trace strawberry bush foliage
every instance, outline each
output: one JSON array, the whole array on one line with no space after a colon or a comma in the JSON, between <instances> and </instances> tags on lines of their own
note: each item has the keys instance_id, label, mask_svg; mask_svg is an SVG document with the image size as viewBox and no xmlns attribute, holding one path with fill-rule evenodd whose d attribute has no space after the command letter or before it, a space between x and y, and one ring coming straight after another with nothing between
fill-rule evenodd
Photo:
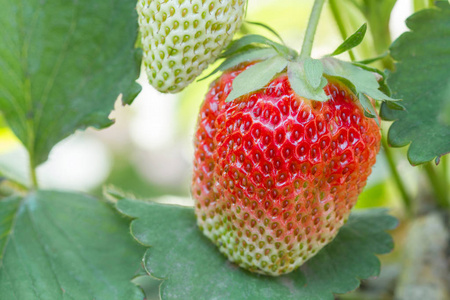
<instances>
[{"instance_id":1,"label":"strawberry bush foliage","mask_svg":"<svg viewBox=\"0 0 450 300\"><path fill-rule=\"evenodd\" d=\"M375 255L390 252L393 246L392 239L384 230L394 229L398 221L381 210L375 210L355 212L344 227L340 230L337 238L299 269L287 275L273 278L249 272L230 263L197 228L193 208L170 205L165 205L126 199L120 199L117 204L117 209L122 213L134 219L131 225L131 232L138 241L150 247L143 259L145 269L153 276L162 280L160 291L162 299L293 299L334 299L333 293L345 293L356 288L360 284L358 280L378 276L380 264ZM213 277L214 283L210 283Z\"/></svg>"},{"instance_id":2,"label":"strawberry bush foliage","mask_svg":"<svg viewBox=\"0 0 450 300\"><path fill-rule=\"evenodd\" d=\"M0 295L2 299L60 299L64 298L81 299L143 299L143 293L129 280L139 268L139 261L144 249L132 241L128 233L128 221L122 218L118 218L114 210L107 204L89 196L65 192L47 191L38 191L23 195L14 195L0 200L0 217L2 221L0 225Z\"/></svg>"},{"instance_id":3,"label":"strawberry bush foliage","mask_svg":"<svg viewBox=\"0 0 450 300\"><path fill-rule=\"evenodd\" d=\"M450 67L449 50L448 42L450 38L450 6L448 2L438 2L438 9L424 10L410 17L406 22L411 31L403 34L400 38L393 43L390 49L392 57L397 61L397 69L388 77L388 83L393 92L394 96L404 100L405 111L392 110L386 106L382 106L381 113L384 119L395 121L389 129L388 140L392 146L401 147L410 144L408 151L408 158L412 164L421 164L431 160L438 159L443 155L450 152L450 126L445 121L445 116L449 115L445 108L449 106L450 92L450 82L448 71Z\"/></svg>"},{"instance_id":4,"label":"strawberry bush foliage","mask_svg":"<svg viewBox=\"0 0 450 300\"><path fill-rule=\"evenodd\" d=\"M19 2L1 0L0 25L2 29L0 36L0 109L7 123L28 150L32 169L46 160L50 150L56 143L76 130L90 126L102 128L113 124L108 117L120 93L124 103L131 103L141 87L134 81L139 75L140 61L140 51L134 48L137 35L135 1L35 1ZM75 299L143 299L143 293L129 281L139 268L139 257L144 250L128 236L127 222L117 216L108 205L86 195L48 191L26 191L20 187L20 194L2 198L0 202L0 299L59 299L65 297Z\"/></svg>"},{"instance_id":5,"label":"strawberry bush foliage","mask_svg":"<svg viewBox=\"0 0 450 300\"><path fill-rule=\"evenodd\" d=\"M121 92L123 103L130 103L140 90L140 86L133 81L139 76L140 62L140 51L133 48L137 35L136 13L134 1L122 1L113 5L108 1L98 1L94 4L90 1L29 1L25 3L3 0L1 3L0 22L3 32L0 36L0 83L0 108L10 127L25 146L30 154L31 165L35 167L45 161L51 148L58 142L78 129L84 129L88 127L103 128L113 124L108 116L113 108L117 97Z\"/></svg>"},{"instance_id":6,"label":"strawberry bush foliage","mask_svg":"<svg viewBox=\"0 0 450 300\"><path fill-rule=\"evenodd\" d=\"M197 204L196 208L160 204L156 202L132 200L114 193L105 194L109 201L74 192L39 190L35 168L46 160L53 146L76 130L91 127L100 129L114 124L108 117L118 96L124 104L131 104L141 88L135 81L139 74L142 53L137 47L138 19L135 1L59 1L55 0L19 2L0 0L0 111L7 124L28 150L31 184L16 181L0 168L0 299L144 299L144 292L131 281L135 276L149 275L160 280L161 299L329 299L357 288L362 280L379 275L380 263L376 255L391 252L394 242L387 232L396 226L397 221L384 210L377 209L349 212L363 187L373 162L363 170L364 178L347 187L345 210L326 224L337 228L321 246L300 254L306 262L290 273L274 277L253 273L229 261L202 233L198 225L212 232L208 237L219 246L233 245L233 235L225 236L242 209L215 220L217 210L204 195L212 190L211 180L215 180L214 201L220 198L223 209L240 194L229 189L231 183L225 180L230 163L238 170L239 164L235 157L205 156L214 141L225 142L217 137L205 139L201 130L210 133L217 129L204 122L199 128L196 143L203 140L202 151L195 152L198 163L192 191ZM291 98L311 110L328 106L336 97L327 83L338 83L356 108L364 121L374 128L371 153L372 161L379 148L378 114L373 100L382 100L380 114L383 120L394 121L389 129L388 143L396 148L409 145L408 158L413 165L436 161L450 151L450 84L448 80L450 25L450 6L447 1L437 1L434 7L417 12L406 21L410 31L403 34L390 46L390 56L380 56L383 65L392 69L387 75L371 66L378 61L367 56L359 63L342 61L333 57L360 45L368 26L363 25L329 56L314 60L310 56L314 34L325 0L316 0L300 54L284 45L259 35L246 35L225 48L241 22L246 3L240 0L220 1L176 1L182 9L177 11L165 1L139 1L138 5L146 71L156 86L174 92L190 83L214 59L225 59L206 79L234 67L247 69L209 94L218 98L200 113L206 121L213 106L229 113L247 101L251 92L264 99L265 86L278 75L291 83ZM330 164L325 163L320 169L323 179L309 165L307 181L295 168L289 171L302 177L302 195L315 194L311 201L298 201L306 208L325 197L333 205L340 203L333 196L334 186L325 185L336 179L326 172ZM360 8L366 18L375 44L385 29L394 0L384 1L347 1ZM278 241L267 259L285 264L290 253L290 236L283 236L287 248L279 251ZM172 30L191 25L197 30L191 36L175 34L166 39ZM339 152L343 187L350 170ZM315 215L320 207L306 211L313 227L321 222ZM221 173L211 174L206 171L210 162L219 163ZM333 120L325 120L332 131L343 117L337 114ZM215 31L220 45L213 49L210 43ZM207 18L208 12L222 18L218 24ZM334 15L339 24L336 1L330 0ZM180 39L189 42L183 49L174 47ZM289 202L290 211L282 211L288 220L295 206ZM284 187L279 180L276 187L297 188L295 181ZM188 66L183 74L178 71L179 61ZM296 247L312 241L303 241L297 234ZM231 256L241 249L233 246L227 250ZM386 40L374 47L382 53ZM317 185L328 193L314 194ZM245 258L259 261L262 253ZM190 9L203 19L197 23ZM311 229L300 227L302 234L308 235ZM265 186L272 196L276 188ZM157 14L147 9L154 3ZM444 196L439 205L449 206ZM236 115L224 115L223 119L233 119ZM234 130L223 127L223 135ZM366 157L354 156L365 164ZM277 236L275 221L266 231L273 227ZM254 267L243 264L245 268L255 271ZM236 264L243 262L238 254ZM375 26L379 18L383 26ZM338 155L335 148L329 155ZM346 38L344 26L340 31ZM322 240L320 233L314 240Z\"/></svg>"}]
</instances>

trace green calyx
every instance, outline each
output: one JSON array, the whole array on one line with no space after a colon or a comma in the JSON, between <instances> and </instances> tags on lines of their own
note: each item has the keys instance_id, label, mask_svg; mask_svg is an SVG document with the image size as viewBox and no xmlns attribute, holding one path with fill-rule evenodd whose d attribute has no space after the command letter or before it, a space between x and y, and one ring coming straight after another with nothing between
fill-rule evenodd
<instances>
[{"instance_id":1,"label":"green calyx","mask_svg":"<svg viewBox=\"0 0 450 300\"><path fill-rule=\"evenodd\" d=\"M346 62L332 57L351 49L361 43L367 28L366 23L347 39L331 54L319 59L313 59L309 57L303 57L296 51L288 47L283 43L278 43L259 35L247 35L235 41L221 54L220 58L226 59L213 72L203 79L207 78L220 71L224 71L237 66L242 63L257 62L235 77L233 83L232 90L225 101L229 102L249 93L263 89L274 77L281 73L286 73L292 88L298 96L308 99L323 102L329 99L323 89L327 84L329 80L337 80L347 85L359 99L367 117L374 118L378 121L377 114L369 98L385 102L389 107L401 110L405 108L398 103L399 99L390 98L390 92L384 81L385 77L384 73L361 62L357 63Z\"/></svg>"}]
</instances>

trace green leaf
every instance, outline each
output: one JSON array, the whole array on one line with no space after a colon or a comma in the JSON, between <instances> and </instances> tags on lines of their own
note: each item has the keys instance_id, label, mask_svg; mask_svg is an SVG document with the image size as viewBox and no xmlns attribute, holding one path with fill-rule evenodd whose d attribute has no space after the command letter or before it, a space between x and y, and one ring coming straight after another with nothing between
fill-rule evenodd
<instances>
[{"instance_id":1,"label":"green leaf","mask_svg":"<svg viewBox=\"0 0 450 300\"><path fill-rule=\"evenodd\" d=\"M128 221L120 216L107 204L84 195L49 191L40 191L24 197L16 196L0 199L0 299L143 299L143 294L130 280L140 268L139 262L144 249L129 237Z\"/></svg>"},{"instance_id":2,"label":"green leaf","mask_svg":"<svg viewBox=\"0 0 450 300\"><path fill-rule=\"evenodd\" d=\"M362 64L370 64L386 57L389 55L389 52L387 51L382 54L378 56L372 58L359 61L358 61L355 63Z\"/></svg>"},{"instance_id":3,"label":"green leaf","mask_svg":"<svg viewBox=\"0 0 450 300\"><path fill-rule=\"evenodd\" d=\"M193 208L124 199L117 203L118 210L130 217L135 218L131 226L132 233L137 240L144 244L151 246L144 257L144 266L149 274L164 280L159 288L162 300L169 299L297 299L320 300L333 299L333 293L345 293L358 287L360 280L379 275L380 263L375 255L390 252L393 247L393 241L385 231L394 228L397 223L396 219L386 214L385 210L371 210L354 212L334 240L299 269L287 275L276 277L263 276L248 272L230 263L206 237L205 238L197 227Z\"/></svg>"},{"instance_id":4,"label":"green leaf","mask_svg":"<svg viewBox=\"0 0 450 300\"><path fill-rule=\"evenodd\" d=\"M292 88L298 96L308 99L312 100L321 101L327 101L328 97L325 93L323 89L327 83L326 79L321 75L321 82L317 88L313 88L311 84L308 83L308 79L306 73L304 69L304 65L300 62L289 62L287 71L290 84Z\"/></svg>"},{"instance_id":5,"label":"green leaf","mask_svg":"<svg viewBox=\"0 0 450 300\"><path fill-rule=\"evenodd\" d=\"M388 137L389 144L395 147L401 147L410 144L407 155L410 162L414 165L425 163L450 152L450 125L442 121L441 113L445 110L445 105L450 102L450 79L449 75L450 65L450 4L446 1L441 1L436 3L439 8L429 9L418 12L407 19L406 24L412 30L401 35L391 46L391 55L396 61L396 71L390 74L387 81L395 97L402 98L405 111L393 110L386 105L382 105L381 116L385 119L394 121L389 130Z\"/></svg>"},{"instance_id":6,"label":"green leaf","mask_svg":"<svg viewBox=\"0 0 450 300\"><path fill-rule=\"evenodd\" d=\"M364 109L364 113L372 118L374 118L376 117L376 113L375 109L371 103L368 97L361 93L359 93L358 96L360 102Z\"/></svg>"},{"instance_id":7,"label":"green leaf","mask_svg":"<svg viewBox=\"0 0 450 300\"><path fill-rule=\"evenodd\" d=\"M444 108L441 113L439 117L439 121L443 124L449 126L450 126L450 100L444 107ZM450 92L449 93L450 95Z\"/></svg>"},{"instance_id":8,"label":"green leaf","mask_svg":"<svg viewBox=\"0 0 450 300\"><path fill-rule=\"evenodd\" d=\"M251 66L247 69L241 73L233 80L232 89L226 100L228 102L247 94L261 89L268 84L273 77L285 69L287 64L287 60L280 56L276 56Z\"/></svg>"},{"instance_id":9,"label":"green leaf","mask_svg":"<svg viewBox=\"0 0 450 300\"><path fill-rule=\"evenodd\" d=\"M35 166L45 161L52 146L78 129L89 127L102 128L112 124L108 117L119 94L123 94L122 103L130 103L140 89L135 80L140 72L140 53L134 48L137 32L135 1L98 1L94 3L90 0L68 1L49 0L45 1L32 0L25 3L18 1L0 0L0 71L0 109L14 132L30 152L32 165Z\"/></svg>"},{"instance_id":10,"label":"green leaf","mask_svg":"<svg viewBox=\"0 0 450 300\"><path fill-rule=\"evenodd\" d=\"M388 101L384 103L386 104L388 108L395 110L405 110L405 107L401 104L397 102Z\"/></svg>"},{"instance_id":11,"label":"green leaf","mask_svg":"<svg viewBox=\"0 0 450 300\"><path fill-rule=\"evenodd\" d=\"M367 96L361 93L359 93L358 96L360 102L364 109L364 113L366 117L372 118L376 119L375 120L379 127L380 126L379 119L378 121L377 113L374 107Z\"/></svg>"},{"instance_id":12,"label":"green leaf","mask_svg":"<svg viewBox=\"0 0 450 300\"><path fill-rule=\"evenodd\" d=\"M390 72L387 70L384 72L376 68L357 62L352 62L352 66L353 65L367 71L369 71L373 73L373 75L377 76L376 80L377 80L379 86L378 90L388 96L391 96L391 92L389 88L386 83L386 72ZM390 99L384 101L391 107L395 107L395 109L400 110L404 110L404 106L400 104L401 100L399 99L394 99L390 98Z\"/></svg>"},{"instance_id":13,"label":"green leaf","mask_svg":"<svg viewBox=\"0 0 450 300\"><path fill-rule=\"evenodd\" d=\"M316 59L308 58L306 58L304 62L304 69L307 81L309 84L313 89L318 89L322 81L323 75L323 65L321 61Z\"/></svg>"},{"instance_id":14,"label":"green leaf","mask_svg":"<svg viewBox=\"0 0 450 300\"><path fill-rule=\"evenodd\" d=\"M269 46L276 50L281 56L287 56L292 54L292 51L287 47L281 44L275 42L263 36L254 34L250 34L232 42L228 48L221 54L219 58L223 58L231 56L239 52L244 48L250 45L255 44L260 44Z\"/></svg>"},{"instance_id":15,"label":"green leaf","mask_svg":"<svg viewBox=\"0 0 450 300\"><path fill-rule=\"evenodd\" d=\"M267 30L277 37L280 41L281 42L284 44L284 42L281 36L273 29L269 26L263 23L259 22L245 21L245 23L257 26L259 26Z\"/></svg>"},{"instance_id":16,"label":"green leaf","mask_svg":"<svg viewBox=\"0 0 450 300\"><path fill-rule=\"evenodd\" d=\"M257 60L262 60L270 58L278 54L273 48L253 48L246 51L238 53L228 58L212 72L205 77L202 78L198 81L201 81L210 77L220 71L224 71L231 68L236 66L244 62L249 62Z\"/></svg>"},{"instance_id":17,"label":"green leaf","mask_svg":"<svg viewBox=\"0 0 450 300\"><path fill-rule=\"evenodd\" d=\"M386 95L379 90L379 85L377 81L376 77L373 72L368 71L356 66L351 63L342 61L332 58L323 58L322 61L324 65L324 73L330 76L334 77L343 78L354 86L356 93L363 93L377 100L382 100L399 101Z\"/></svg>"},{"instance_id":18,"label":"green leaf","mask_svg":"<svg viewBox=\"0 0 450 300\"><path fill-rule=\"evenodd\" d=\"M349 37L331 54L329 55L334 56L340 54L349 50L357 46L363 41L367 29L367 25L365 22L358 30Z\"/></svg>"}]
</instances>

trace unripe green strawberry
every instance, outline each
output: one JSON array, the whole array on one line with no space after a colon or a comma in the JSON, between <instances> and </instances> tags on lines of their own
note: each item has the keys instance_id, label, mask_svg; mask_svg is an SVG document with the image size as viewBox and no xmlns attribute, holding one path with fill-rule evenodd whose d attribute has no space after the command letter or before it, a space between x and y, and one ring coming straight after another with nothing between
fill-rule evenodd
<instances>
[{"instance_id":1,"label":"unripe green strawberry","mask_svg":"<svg viewBox=\"0 0 450 300\"><path fill-rule=\"evenodd\" d=\"M251 271L274 276L290 272L309 259L334 238L348 216L368 178L380 147L380 131L374 119L367 118L362 107L354 93L343 83L335 79L329 79L323 90L331 98L325 102L313 101L298 96L292 89L285 72L281 72L264 88L229 102L225 102L236 76L249 66L242 66L225 72L211 87L201 108L195 138L195 149L192 194L195 199L198 224L206 236L211 239L230 260Z\"/></svg>"},{"instance_id":2,"label":"unripe green strawberry","mask_svg":"<svg viewBox=\"0 0 450 300\"><path fill-rule=\"evenodd\" d=\"M144 63L149 81L155 88L162 92L176 93L182 90L190 83L212 62L217 58L222 50L231 40L234 34L239 28L242 22L245 8L245 0L139 0L137 6L142 43L144 54Z\"/></svg>"}]
</instances>

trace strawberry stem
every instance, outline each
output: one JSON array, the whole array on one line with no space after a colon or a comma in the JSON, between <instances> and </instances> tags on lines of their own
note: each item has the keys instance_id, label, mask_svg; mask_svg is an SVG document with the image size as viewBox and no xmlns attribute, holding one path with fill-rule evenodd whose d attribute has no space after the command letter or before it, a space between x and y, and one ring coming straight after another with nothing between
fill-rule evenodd
<instances>
[{"instance_id":1,"label":"strawberry stem","mask_svg":"<svg viewBox=\"0 0 450 300\"><path fill-rule=\"evenodd\" d=\"M402 180L397 168L391 149L386 140L385 137L382 137L382 144L384 153L388 163L389 167L397 188L400 193L403 200L404 205L408 215L411 216L413 213L413 211L411 199Z\"/></svg>"},{"instance_id":2,"label":"strawberry stem","mask_svg":"<svg viewBox=\"0 0 450 300\"><path fill-rule=\"evenodd\" d=\"M446 186L447 188L447 192L450 202L450 183L448 179L448 163L449 165L448 155L445 155L441 157L442 171L442 179L445 187Z\"/></svg>"},{"instance_id":3,"label":"strawberry stem","mask_svg":"<svg viewBox=\"0 0 450 300\"><path fill-rule=\"evenodd\" d=\"M303 59L310 57L315 34L319 20L320 16L325 0L315 0L310 16L303 43L301 51L300 58Z\"/></svg>"},{"instance_id":4,"label":"strawberry stem","mask_svg":"<svg viewBox=\"0 0 450 300\"><path fill-rule=\"evenodd\" d=\"M424 166L425 171L428 176L431 185L432 185L433 189L436 199L436 203L443 208L447 208L450 205L447 199L447 183L440 179L435 167L433 166L431 162L430 163L426 163Z\"/></svg>"},{"instance_id":5,"label":"strawberry stem","mask_svg":"<svg viewBox=\"0 0 450 300\"><path fill-rule=\"evenodd\" d=\"M30 150L29 159L29 164L31 181L32 187L35 189L37 189L39 185L38 186L38 182L36 172L36 168L34 162L34 156L32 152Z\"/></svg>"}]
</instances>

